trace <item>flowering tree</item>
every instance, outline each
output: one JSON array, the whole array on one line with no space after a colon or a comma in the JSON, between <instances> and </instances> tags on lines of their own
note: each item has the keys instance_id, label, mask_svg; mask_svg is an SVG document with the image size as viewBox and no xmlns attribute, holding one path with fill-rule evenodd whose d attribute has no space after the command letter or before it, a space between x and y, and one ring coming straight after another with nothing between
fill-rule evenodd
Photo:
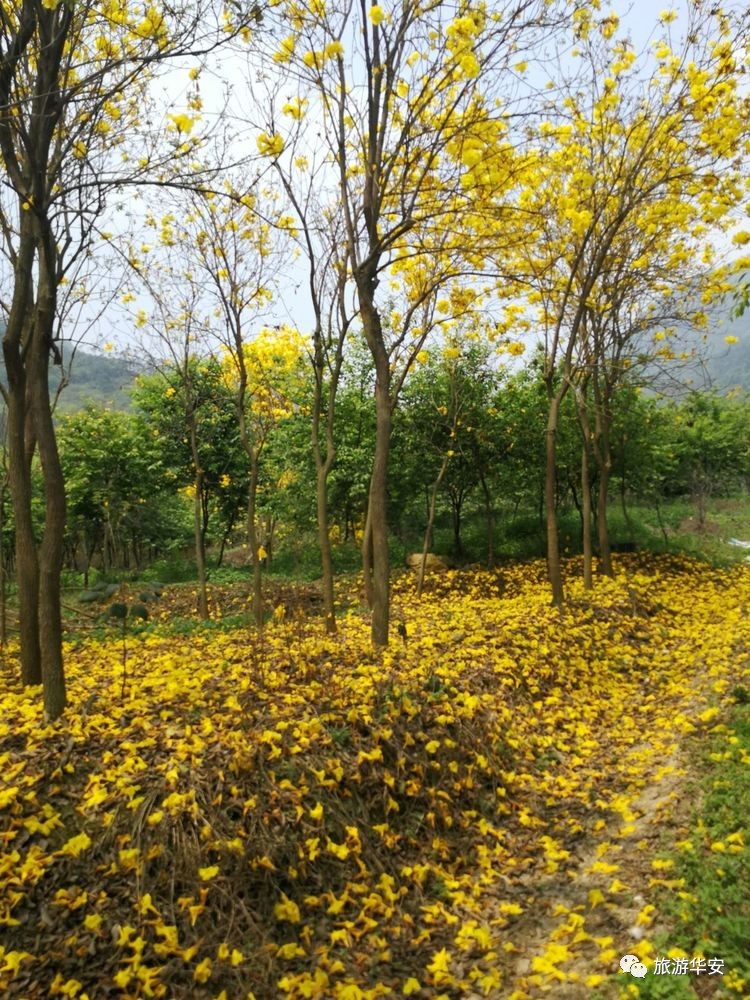
<instances>
[{"instance_id":1,"label":"flowering tree","mask_svg":"<svg viewBox=\"0 0 750 1000\"><path fill-rule=\"evenodd\" d=\"M351 296L375 370L376 435L364 546L365 579L372 592L372 644L387 645L390 607L387 507L387 484L392 415L400 389L431 330L464 316L480 296L466 280L483 266L473 241L472 210L461 183L465 157L485 133L497 134L508 130L493 102L515 49L531 40L543 21L549 22L549 5L529 0L494 5L492 11L408 3L399 6L282 3L275 8L285 28L272 58L279 66L281 82L273 88L284 97L284 86L293 86L298 116L306 115L308 148L323 146L335 178L335 197L324 210L341 219L346 283L343 293ZM257 147L272 160L284 159L287 139L273 100ZM498 182L509 177L508 155L489 164Z\"/></svg>"},{"instance_id":2,"label":"flowering tree","mask_svg":"<svg viewBox=\"0 0 750 1000\"><path fill-rule=\"evenodd\" d=\"M114 187L137 180L167 181L169 164L190 154L191 144L180 139L160 151L142 121L148 85L158 64L171 57L213 48L247 25L224 17L221 7L208 0L172 8L155 3L138 9L123 2L26 0L0 7L0 156L8 187L2 206L2 232L6 258L13 271L3 345L7 373L8 443L10 484L16 527L21 639L21 672L24 683L43 683L45 715L53 719L63 711L66 700L61 644L60 585L65 517L65 493L51 412L47 378L50 359L58 360L58 289L75 257L91 252L94 223L105 207L107 195ZM38 447L44 479L45 518L42 542L37 549L31 523L31 458ZM132 158L126 150L128 136L140 139L140 155ZM121 146L122 159L112 155Z\"/></svg>"},{"instance_id":3,"label":"flowering tree","mask_svg":"<svg viewBox=\"0 0 750 1000\"><path fill-rule=\"evenodd\" d=\"M544 337L545 354L544 377L548 400L545 496L549 571L554 603L561 605L564 598L555 509L556 439L561 403L577 378L595 342L586 333L593 330L592 317L611 317L616 298L611 275L647 274L656 260L661 274L678 273L690 257L711 259L707 235L716 230L740 196L741 188L735 162L746 138L746 117L739 92L734 37L737 27L718 9L707 13L692 8L683 41L672 37L673 11L661 15L663 37L653 49L653 61L641 66L627 36L618 35L618 19L611 13L598 17L592 8L580 7L573 16L578 55L581 59L581 83L564 88L565 99L548 108L546 119L537 126L528 154L529 168L521 201L529 227L515 266ZM511 304L506 322L515 323L522 306ZM649 295L649 285L640 285L641 295Z\"/></svg>"}]
</instances>

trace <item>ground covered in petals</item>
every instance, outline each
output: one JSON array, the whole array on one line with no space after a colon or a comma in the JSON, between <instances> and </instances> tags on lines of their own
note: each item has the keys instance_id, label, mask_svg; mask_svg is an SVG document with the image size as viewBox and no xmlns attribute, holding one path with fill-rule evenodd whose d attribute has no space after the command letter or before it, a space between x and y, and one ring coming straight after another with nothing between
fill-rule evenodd
<instances>
[{"instance_id":1,"label":"ground covered in petals","mask_svg":"<svg viewBox=\"0 0 750 1000\"><path fill-rule=\"evenodd\" d=\"M565 614L551 607L542 564L519 565L488 572L446 574L418 601L409 576L395 583L394 618L406 627L384 654L371 653L366 615L355 605L340 619L338 636L326 637L315 619L279 612L264 630L200 628L179 636L156 624L139 635L70 641L66 653L72 707L54 727L42 725L39 693L16 688L13 657L7 658L0 713L0 992L8 998L339 998L608 997L637 990L635 980L618 972L619 956L631 951L652 965L658 913L649 896L671 877L657 859L664 816L680 811L687 745L721 728L735 691L750 683L750 567L716 571L697 563L635 555L588 595L574 582ZM744 995L725 978L722 996Z\"/></svg>"}]
</instances>

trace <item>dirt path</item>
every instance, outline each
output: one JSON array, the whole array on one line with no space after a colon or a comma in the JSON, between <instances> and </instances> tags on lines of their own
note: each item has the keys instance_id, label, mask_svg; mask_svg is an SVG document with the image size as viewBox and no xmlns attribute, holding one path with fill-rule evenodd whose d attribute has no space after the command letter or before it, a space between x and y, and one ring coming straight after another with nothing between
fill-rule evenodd
<instances>
[{"instance_id":1,"label":"dirt path","mask_svg":"<svg viewBox=\"0 0 750 1000\"><path fill-rule=\"evenodd\" d=\"M496 941L509 955L504 982L497 1000L533 1000L551 996L558 1000L581 1000L595 996L604 1000L621 996L621 989L636 981L618 970L621 956L657 957L649 940L661 929L653 900L655 887L669 881L670 872L652 864L657 855L687 836L697 803L695 784L696 734L709 727L697 718L706 705L704 684L697 680L692 691L670 712L676 720L695 719L695 729L675 739L674 729L655 727L650 738L633 744L613 766L614 771L635 773L631 790L615 797L616 817L583 835L556 872L549 874L541 860L520 875L511 877L503 887L502 899L517 898L524 912L511 921L490 911L487 922L504 925ZM487 994L468 993L465 1000L479 1000Z\"/></svg>"}]
</instances>

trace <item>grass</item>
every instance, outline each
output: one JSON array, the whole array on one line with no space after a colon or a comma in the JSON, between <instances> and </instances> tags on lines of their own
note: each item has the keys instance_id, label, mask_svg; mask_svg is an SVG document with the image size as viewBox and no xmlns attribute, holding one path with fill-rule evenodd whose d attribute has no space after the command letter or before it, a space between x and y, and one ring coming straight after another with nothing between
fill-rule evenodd
<instances>
[{"instance_id":1,"label":"grass","mask_svg":"<svg viewBox=\"0 0 750 1000\"><path fill-rule=\"evenodd\" d=\"M687 500L676 499L662 505L659 516L667 534L666 542L655 507L635 505L628 511L632 528L631 533L619 508L611 508L609 518L610 529L613 540L633 538L640 547L659 552L668 551L704 559L715 565L728 565L743 561L748 554L748 550L727 544L730 537L750 541L750 497L740 496L732 498L716 499L709 506L704 530L698 530L695 506Z\"/></svg>"},{"instance_id":2,"label":"grass","mask_svg":"<svg viewBox=\"0 0 750 1000\"><path fill-rule=\"evenodd\" d=\"M710 740L699 745L693 769L701 776L683 791L699 804L690 819L688 832L653 863L659 867L652 882L659 883L653 898L661 925L669 928L654 936L655 955L644 959L651 968L646 978L630 980L621 995L646 1000L689 1000L696 997L748 997L750 992L750 847L747 842L750 804L750 693L745 687L737 687L728 694L735 704L724 720L713 727ZM677 975L654 972L653 958L670 959L670 971L677 959L717 959L723 962L723 973ZM637 941L631 951L638 954Z\"/></svg>"},{"instance_id":3,"label":"grass","mask_svg":"<svg viewBox=\"0 0 750 1000\"><path fill-rule=\"evenodd\" d=\"M749 551L727 544L732 537L750 541L750 496L716 499L710 503L705 531L694 530L695 506L685 497L663 502L659 511L652 505L637 503L629 507L626 519L618 502L611 503L608 516L611 543L635 542L639 548L658 553L669 552L703 559L715 565L730 565L744 560ZM538 558L546 556L546 528L538 513L499 507L495 514L495 555L498 563ZM312 582L322 576L315 533L296 538L290 547L280 546L265 574L267 578L283 581ZM157 561L138 574L127 571L105 574L91 570L90 585L101 579L147 584L157 580L167 584L190 584L196 581L195 561L180 555ZM483 512L470 512L463 518L461 563L485 563L487 556L486 523ZM581 553L581 531L579 513L574 509L560 511L558 526L561 550L564 555L576 555ZM391 562L394 567L402 566L408 553L421 551L423 538L418 525L412 523L407 525L401 538L392 537L390 542ZM334 573L341 574L356 572L362 567L360 546L350 541L333 546ZM453 535L449 516L444 513L436 522L431 551L453 559ZM216 585L247 583L250 577L249 567L209 567L209 582ZM83 590L82 574L67 569L63 575L63 588L70 594ZM660 520L667 533L666 542Z\"/></svg>"}]
</instances>

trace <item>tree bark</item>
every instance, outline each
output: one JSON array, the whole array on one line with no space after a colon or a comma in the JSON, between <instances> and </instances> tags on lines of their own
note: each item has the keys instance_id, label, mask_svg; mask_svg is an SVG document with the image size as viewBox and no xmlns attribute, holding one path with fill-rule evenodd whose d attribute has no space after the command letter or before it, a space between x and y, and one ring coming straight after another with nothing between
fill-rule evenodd
<instances>
[{"instance_id":1,"label":"tree bark","mask_svg":"<svg viewBox=\"0 0 750 1000\"><path fill-rule=\"evenodd\" d=\"M62 714L67 703L62 650L61 593L61 576L63 564L66 505L64 481L57 445L48 384L50 348L55 319L56 285L54 271L54 252L47 246L40 255L38 298L35 320L36 330L31 343L29 364L30 400L44 483L45 513L44 529L39 552L39 641L42 670L44 713L46 720L54 720Z\"/></svg>"},{"instance_id":2,"label":"tree bark","mask_svg":"<svg viewBox=\"0 0 750 1000\"><path fill-rule=\"evenodd\" d=\"M337 630L335 614L332 558L328 520L328 497L327 486L328 470L325 463L321 463L316 470L316 490L318 535L321 560L324 619L325 629L328 634L335 634Z\"/></svg>"},{"instance_id":3,"label":"tree bark","mask_svg":"<svg viewBox=\"0 0 750 1000\"><path fill-rule=\"evenodd\" d=\"M375 371L375 402L376 426L373 462L369 493L367 518L369 522L372 560L370 573L365 559L368 540L366 523L363 544L363 565L366 595L371 584L372 608L371 640L374 648L387 647L389 636L390 598L390 573L387 513L387 487L392 415L390 359L386 350L380 314L374 300L378 277L374 258L355 274L363 333L374 363Z\"/></svg>"},{"instance_id":4,"label":"tree bark","mask_svg":"<svg viewBox=\"0 0 750 1000\"><path fill-rule=\"evenodd\" d=\"M463 558L463 547L461 537L461 525L463 501L463 497L460 493L453 496L451 505L452 509L453 545L453 553L457 560Z\"/></svg>"},{"instance_id":5,"label":"tree bark","mask_svg":"<svg viewBox=\"0 0 750 1000\"><path fill-rule=\"evenodd\" d=\"M337 630L335 614L333 568L329 526L328 501L328 478L335 459L335 445L333 433L333 410L337 388L339 365L335 368L329 388L325 440L325 456L321 444L321 426L324 368L324 359L322 355L322 335L320 327L316 325L315 336L315 387L312 420L312 446L316 472L316 509L318 538L321 561L324 623L327 634L335 634Z\"/></svg>"},{"instance_id":6,"label":"tree bark","mask_svg":"<svg viewBox=\"0 0 750 1000\"><path fill-rule=\"evenodd\" d=\"M390 575L387 514L387 480L391 430L390 372L388 362L383 351L383 361L376 366L376 426L375 447L369 499L373 562L372 570L373 600L371 636L373 647L387 647L389 636L390 592Z\"/></svg>"},{"instance_id":7,"label":"tree bark","mask_svg":"<svg viewBox=\"0 0 750 1000\"><path fill-rule=\"evenodd\" d=\"M206 553L202 499L203 485L203 473L201 467L198 446L195 413L189 413L188 418L191 453L194 470L194 495L193 499L195 556L198 581L198 615L203 620L207 620L209 616L207 593Z\"/></svg>"},{"instance_id":8,"label":"tree bark","mask_svg":"<svg viewBox=\"0 0 750 1000\"><path fill-rule=\"evenodd\" d=\"M39 635L39 565L31 512L32 497L31 464L35 443L32 418L29 412L29 386L24 356L33 335L33 313L34 307L32 277L36 244L30 213L22 211L19 253L15 261L14 294L3 340L3 350L8 382L7 398L8 474L15 529L16 569L19 611L21 681L24 685L42 684L42 668Z\"/></svg>"},{"instance_id":9,"label":"tree bark","mask_svg":"<svg viewBox=\"0 0 750 1000\"><path fill-rule=\"evenodd\" d=\"M597 508L597 521L599 552L599 564L602 574L610 577L614 575L612 563L607 518L607 507L610 472L609 463L605 462L600 472Z\"/></svg>"},{"instance_id":10,"label":"tree bark","mask_svg":"<svg viewBox=\"0 0 750 1000\"><path fill-rule=\"evenodd\" d=\"M368 608L372 609L374 599L372 574L373 556L369 493L368 494L368 502L365 517L361 547L363 572L363 583L365 602Z\"/></svg>"},{"instance_id":11,"label":"tree bark","mask_svg":"<svg viewBox=\"0 0 750 1000\"><path fill-rule=\"evenodd\" d=\"M427 556L429 549L434 522L436 503L438 492L446 473L450 457L444 456L438 476L432 487L428 515L428 519L423 543L422 554L422 558L419 569L417 588L417 597L421 597L423 589Z\"/></svg>"},{"instance_id":12,"label":"tree bark","mask_svg":"<svg viewBox=\"0 0 750 1000\"><path fill-rule=\"evenodd\" d=\"M547 554L548 574L552 592L552 603L557 607L562 607L564 602L564 591L560 556L556 504L556 438L561 400L559 393L550 393L546 438L545 487L544 493L547 537Z\"/></svg>"},{"instance_id":13,"label":"tree bark","mask_svg":"<svg viewBox=\"0 0 750 1000\"><path fill-rule=\"evenodd\" d=\"M591 590L593 586L592 559L591 500L591 494L589 470L589 451L588 444L585 440L582 445L581 458L582 526L583 569L584 589Z\"/></svg>"},{"instance_id":14,"label":"tree bark","mask_svg":"<svg viewBox=\"0 0 750 1000\"><path fill-rule=\"evenodd\" d=\"M607 388L602 393L595 380L594 387L596 395L595 422L596 446L594 451L599 469L599 478L597 504L597 530L599 550L599 569L602 574L610 577L614 575L612 563L607 514L609 486L612 463L610 433L611 418Z\"/></svg>"},{"instance_id":15,"label":"tree bark","mask_svg":"<svg viewBox=\"0 0 750 1000\"><path fill-rule=\"evenodd\" d=\"M485 502L485 513L487 540L487 561L488 569L493 569L494 565L494 513L492 507L492 500L488 484L484 474L480 472L480 480Z\"/></svg>"},{"instance_id":16,"label":"tree bark","mask_svg":"<svg viewBox=\"0 0 750 1000\"><path fill-rule=\"evenodd\" d=\"M250 481L248 489L247 528L248 545L250 549L253 570L252 607L253 620L257 628L261 630L263 623L262 566L260 557L256 515L257 501L257 491L259 472L257 456L250 446L250 458L251 462Z\"/></svg>"},{"instance_id":17,"label":"tree bark","mask_svg":"<svg viewBox=\"0 0 750 1000\"><path fill-rule=\"evenodd\" d=\"M582 440L581 459L581 511L584 589L589 590L593 589L592 548L592 509L590 471L591 434L586 401L586 386L582 385L576 388L576 405Z\"/></svg>"}]
</instances>

